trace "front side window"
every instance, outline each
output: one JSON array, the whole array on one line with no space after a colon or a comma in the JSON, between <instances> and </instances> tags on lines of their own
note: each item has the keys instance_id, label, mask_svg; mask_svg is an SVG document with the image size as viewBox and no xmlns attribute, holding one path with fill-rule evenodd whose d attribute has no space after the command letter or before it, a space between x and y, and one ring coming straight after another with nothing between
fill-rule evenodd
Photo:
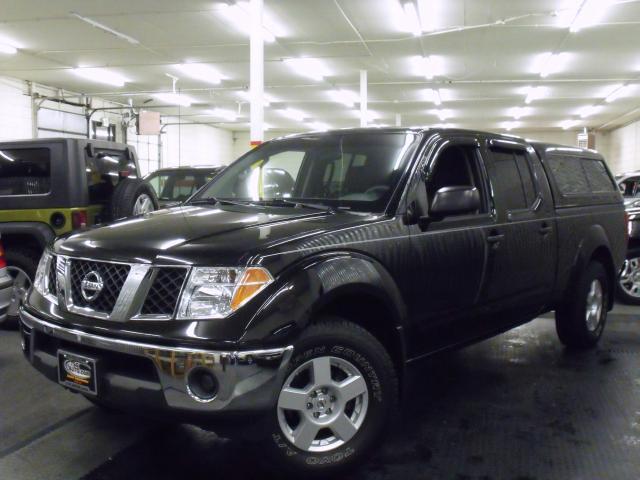
<instances>
[{"instance_id":1,"label":"front side window","mask_svg":"<svg viewBox=\"0 0 640 480\"><path fill-rule=\"evenodd\" d=\"M274 141L252 151L226 169L193 200L200 200L210 198L250 202L267 202L277 200L287 200L326 205L332 207L366 211L382 211L390 198L418 141L418 135L411 133L381 133L312 136Z\"/></svg>"},{"instance_id":2,"label":"front side window","mask_svg":"<svg viewBox=\"0 0 640 480\"><path fill-rule=\"evenodd\" d=\"M0 196L46 194L50 192L51 178L51 156L49 148L22 148L18 149L0 149Z\"/></svg>"}]
</instances>

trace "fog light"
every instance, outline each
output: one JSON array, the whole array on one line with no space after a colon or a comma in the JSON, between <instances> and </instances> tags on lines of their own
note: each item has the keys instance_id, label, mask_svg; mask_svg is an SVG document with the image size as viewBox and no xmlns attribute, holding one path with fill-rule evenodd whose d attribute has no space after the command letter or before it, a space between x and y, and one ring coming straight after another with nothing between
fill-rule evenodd
<instances>
[{"instance_id":1,"label":"fog light","mask_svg":"<svg viewBox=\"0 0 640 480\"><path fill-rule=\"evenodd\" d=\"M201 367L197 367L192 369L191 369L187 376L187 380L186 385L188 394L195 400L199 402L210 402L215 398L218 392L218 382L214 374L208 369Z\"/></svg>"}]
</instances>

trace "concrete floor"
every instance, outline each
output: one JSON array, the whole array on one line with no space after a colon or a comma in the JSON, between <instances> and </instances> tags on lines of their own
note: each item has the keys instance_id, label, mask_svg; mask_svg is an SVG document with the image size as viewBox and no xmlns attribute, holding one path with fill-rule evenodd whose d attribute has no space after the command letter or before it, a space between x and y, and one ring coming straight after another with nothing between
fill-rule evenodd
<instances>
[{"instance_id":1,"label":"concrete floor","mask_svg":"<svg viewBox=\"0 0 640 480\"><path fill-rule=\"evenodd\" d=\"M411 401L404 406L404 418L397 432L351 479L383 479L574 480L640 479L640 308L617 307L610 319L599 349L585 353L568 353L557 342L552 319L541 318L525 326L475 346L425 361L414 373L414 385L408 392ZM248 444L223 440L193 427L155 424L114 414L104 414L84 400L47 381L22 359L16 332L0 331L0 479L71 479L100 480L130 478L144 479L201 478L269 479L278 477L266 473L252 460L261 453Z\"/></svg>"}]
</instances>

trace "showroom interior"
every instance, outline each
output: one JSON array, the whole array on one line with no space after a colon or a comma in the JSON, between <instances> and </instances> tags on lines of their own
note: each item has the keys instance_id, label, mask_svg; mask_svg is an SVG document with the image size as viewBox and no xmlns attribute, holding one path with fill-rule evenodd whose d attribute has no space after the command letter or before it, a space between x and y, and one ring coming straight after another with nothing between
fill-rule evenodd
<instances>
[{"instance_id":1,"label":"showroom interior","mask_svg":"<svg viewBox=\"0 0 640 480\"><path fill-rule=\"evenodd\" d=\"M362 213L363 193L351 207L283 196L274 204L201 196L239 171L232 162L285 144L306 145L359 134L369 153L386 135L407 135L393 170L406 168L401 161L439 135L466 149L490 152L492 143L520 145L534 161L533 178L548 189L535 197L534 208L545 212L544 228L558 216L582 216L579 204L558 203L553 169L539 149L566 151L600 163L614 199L611 204L585 203L594 216L611 214L621 226L614 237L596 224L612 250L611 261L592 256L613 273L587 293L603 323L591 348L577 351L557 340L554 311L570 311L573 304L548 302L526 321L409 358L404 344L384 343L384 327L365 328L384 346L397 370L399 408L372 451L352 465L349 456L361 448L328 433L305 460L311 476L362 479L638 479L640 468L640 257L631 253L640 192L640 0L138 0L134 1L0 0L0 243L0 311L16 321L0 323L0 479L206 478L232 475L238 479L302 477L302 466L264 462L264 443L249 429L237 439L226 430L246 430L225 418L224 429L204 428L197 422L117 408L99 399L104 387L83 391L82 369L67 374L77 380L48 379L33 368L36 339L22 313L40 282L55 305L82 317L112 278L90 262L78 283L87 308L70 305L70 283L72 251L118 252L107 263L132 267L119 288L132 288L134 274L147 275L140 285L151 291L162 281L178 290L160 289L153 307L173 301L168 318L150 317L136 338L141 372L152 359L150 344L175 346L167 335L183 329L179 316L198 263L175 266L178 256L208 245L216 275L228 275L232 298L225 315L190 323L185 342L169 352L183 352L207 338L198 325L243 313L282 280L269 264L292 253L285 244L295 238L311 254L352 242L383 243L346 233L350 221L391 222L390 206L403 192L390 189L384 213ZM92 383L116 356L100 353L100 334L110 338L109 321L127 338L127 321L98 316L89 340L80 340L87 318L62 329L57 352L59 376L70 358L90 369ZM555 249L575 263L548 262L555 278L566 278L570 298L577 297L587 262L580 268L585 247L553 233ZM441 221L420 217L409 227L404 211L393 227L381 227L375 235L394 237L377 255L411 263L412 255L401 249L396 228L407 228L407 246ZM246 355L231 337L212 346L223 370L236 364L250 380L266 373L256 368L276 358ZM291 334L287 323L268 344L246 343L254 354L278 347L281 363L273 375L279 391L297 357L298 341L276 343ZM33 171L12 177L22 149L51 150L51 179L39 184ZM374 412L374 380L356 401L339 407L353 413L356 441ZM314 316L302 307L310 292L288 302L277 298L303 288L321 290L309 280L278 291L255 315L274 307ZM182 381L198 412L224 393L197 393L210 380L205 359L198 379L189 373ZM331 417L343 394L313 389L303 406L319 419ZM458 284L444 295L463 300L475 267L452 261ZM363 273L340 257L317 275L377 275L377 268ZM298 451L274 433L267 441L304 463ZM491 185L471 210L491 215ZM334 359L331 368L352 377L358 362ZM501 231L492 231L497 241L485 249L483 269L503 240ZM402 304L402 282L390 273L400 288L376 285ZM87 206L87 196L108 196L100 213ZM247 264L234 270L224 263L231 250ZM159 253L155 261L125 260L145 255L154 241ZM62 316L43 322L41 337L55 331ZM289 424L296 447L295 426L280 410L274 424ZM105 159L119 164L116 170L91 170ZM355 301L344 307L350 316L367 306ZM509 262L502 275L527 276ZM132 323L145 323L146 301ZM450 255L446 245L423 255ZM124 295L117 292L110 307L117 309ZM473 301L479 302L491 286L484 285ZM223 232L260 231L253 237ZM186 273L161 273L166 265ZM494 174L483 168L468 177ZM404 180L420 173L407 167ZM337 309L317 309L341 318ZM261 172L266 159L250 165ZM365 163L352 167L367 175ZM144 388L128 388L132 398ZM223 377L212 376L217 390ZM184 215L181 225L169 216ZM465 248L476 248L470 235ZM612 252L624 242L624 253ZM306 219L292 219L301 210Z\"/></svg>"}]
</instances>

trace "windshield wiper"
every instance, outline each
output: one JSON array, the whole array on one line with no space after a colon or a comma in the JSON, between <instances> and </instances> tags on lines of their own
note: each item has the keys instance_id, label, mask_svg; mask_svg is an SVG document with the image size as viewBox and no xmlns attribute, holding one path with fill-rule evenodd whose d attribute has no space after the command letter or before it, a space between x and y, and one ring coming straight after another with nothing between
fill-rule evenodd
<instances>
[{"instance_id":1,"label":"windshield wiper","mask_svg":"<svg viewBox=\"0 0 640 480\"><path fill-rule=\"evenodd\" d=\"M325 211L326 212L334 213L336 211L334 207L328 205L317 203L311 203L303 202L296 200L281 198L274 198L272 199L267 199L258 201L254 201L253 203L262 205L290 207L291 206L301 208L306 208Z\"/></svg>"},{"instance_id":2,"label":"windshield wiper","mask_svg":"<svg viewBox=\"0 0 640 480\"><path fill-rule=\"evenodd\" d=\"M209 197L205 198L195 199L186 203L193 205L201 204L214 205L218 204L225 205L240 205L245 206L250 204L252 202L244 201L240 201L223 198Z\"/></svg>"}]
</instances>

